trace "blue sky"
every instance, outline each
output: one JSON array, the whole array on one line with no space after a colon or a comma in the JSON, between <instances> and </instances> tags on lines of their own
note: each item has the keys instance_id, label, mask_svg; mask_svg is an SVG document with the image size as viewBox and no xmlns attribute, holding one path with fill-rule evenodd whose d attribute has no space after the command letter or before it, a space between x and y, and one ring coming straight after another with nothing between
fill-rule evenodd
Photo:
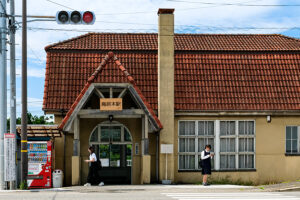
<instances>
[{"instance_id":1,"label":"blue sky","mask_svg":"<svg viewBox=\"0 0 300 200\"><path fill-rule=\"evenodd\" d=\"M43 97L46 55L44 49L46 45L50 44L83 34L89 31L94 32L157 32L157 12L158 8L175 8L175 31L179 33L270 33L278 33L293 37L300 38L300 6L248 6L226 5L225 4L271 5L293 5L297 4L300 5L300 1L292 0L190 0L104 0L28 0L28 15L46 15L54 16L58 10L90 10L96 13L96 21L94 25L87 26L79 25L58 25L54 22L28 22L28 110L35 115L43 115L42 104ZM20 80L21 68L21 27L17 32L16 36L17 46L17 83L17 115L20 116L21 78ZM16 14L21 14L21 0L16 0ZM21 18L16 19L21 23Z\"/></svg>"}]
</instances>

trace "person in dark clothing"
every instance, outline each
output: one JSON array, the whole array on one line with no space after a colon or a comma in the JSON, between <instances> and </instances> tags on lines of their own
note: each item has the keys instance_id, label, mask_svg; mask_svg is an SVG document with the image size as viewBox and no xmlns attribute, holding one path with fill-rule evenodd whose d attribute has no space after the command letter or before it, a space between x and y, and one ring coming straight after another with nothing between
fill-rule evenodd
<instances>
[{"instance_id":1,"label":"person in dark clothing","mask_svg":"<svg viewBox=\"0 0 300 200\"><path fill-rule=\"evenodd\" d=\"M98 172L99 168L97 164L97 158L95 152L94 154L94 149L92 146L88 148L89 154L90 152L89 160L85 160L85 162L89 163L89 170L87 179L87 183L83 186L87 186L96 185L102 186L105 184L102 182L99 184L100 180L100 178Z\"/></svg>"},{"instance_id":2,"label":"person in dark clothing","mask_svg":"<svg viewBox=\"0 0 300 200\"><path fill-rule=\"evenodd\" d=\"M209 184L207 183L208 175L211 175L211 158L213 158L214 154L210 152L211 148L211 145L206 145L205 148L206 149L201 152L202 167L203 183L204 186L208 186Z\"/></svg>"}]
</instances>

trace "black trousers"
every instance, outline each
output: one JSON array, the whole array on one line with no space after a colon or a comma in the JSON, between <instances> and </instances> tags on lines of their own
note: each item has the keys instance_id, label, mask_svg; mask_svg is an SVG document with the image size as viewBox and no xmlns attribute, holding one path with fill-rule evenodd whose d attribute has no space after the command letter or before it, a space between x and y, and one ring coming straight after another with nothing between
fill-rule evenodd
<instances>
[{"instance_id":1,"label":"black trousers","mask_svg":"<svg viewBox=\"0 0 300 200\"><path fill-rule=\"evenodd\" d=\"M96 185L100 183L100 178L98 172L98 168L96 162L91 162L91 164L89 168L89 171L87 179L87 183L90 183L92 185Z\"/></svg>"}]
</instances>

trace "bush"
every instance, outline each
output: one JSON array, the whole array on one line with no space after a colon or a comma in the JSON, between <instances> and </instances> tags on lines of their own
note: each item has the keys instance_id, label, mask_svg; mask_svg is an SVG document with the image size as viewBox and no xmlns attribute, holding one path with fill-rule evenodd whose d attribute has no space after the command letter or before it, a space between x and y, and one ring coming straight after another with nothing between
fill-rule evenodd
<instances>
[{"instance_id":1,"label":"bush","mask_svg":"<svg viewBox=\"0 0 300 200\"><path fill-rule=\"evenodd\" d=\"M22 190L27 190L28 189L27 182L28 181L24 181L20 183L19 189Z\"/></svg>"}]
</instances>

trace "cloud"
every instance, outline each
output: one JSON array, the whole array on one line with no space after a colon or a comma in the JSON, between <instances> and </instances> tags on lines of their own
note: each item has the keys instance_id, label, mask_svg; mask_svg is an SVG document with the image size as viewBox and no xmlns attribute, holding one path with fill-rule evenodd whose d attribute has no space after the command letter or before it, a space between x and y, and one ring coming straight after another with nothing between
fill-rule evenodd
<instances>
[{"instance_id":1,"label":"cloud","mask_svg":"<svg viewBox=\"0 0 300 200\"><path fill-rule=\"evenodd\" d=\"M42 107L43 99L31 97L28 97L27 104L28 108L28 112L30 112L34 115L43 115ZM21 97L17 96L16 104L17 108L17 117L20 116L21 116L21 109L22 105L21 101ZM10 115L10 101L9 96L8 94L7 101L7 116L9 119Z\"/></svg>"},{"instance_id":2,"label":"cloud","mask_svg":"<svg viewBox=\"0 0 300 200\"><path fill-rule=\"evenodd\" d=\"M295 8L266 7L249 7L227 6L209 5L197 3L189 3L185 2L181 3L164 0L96 0L66 0L62 1L58 0L51 0L71 8L79 10L90 10L96 13L96 21L94 25L59 25L54 22L28 22L28 77L41 78L41 85L44 84L43 80L45 73L46 54L43 48L50 44L84 34L84 32L78 32L78 30L84 31L101 32L157 32L157 12L158 8L175 8L175 31L187 33L279 33L287 30L275 29L271 29L274 27L288 27L299 26L300 22L299 11L299 7ZM45 0L28 0L28 15L33 15L54 16L58 10L70 10ZM204 0L201 2L220 3L269 4L287 4L288 1L272 0ZM16 35L16 58L21 60L21 28L19 28ZM34 100L41 101L38 103L28 103L29 110L36 110L41 113L42 101L42 96ZM21 15L21 0L16 0L16 14ZM20 60L17 64L17 73L21 73ZM261 27L270 29L253 29L250 27ZM197 0L182 0L185 1L197 2ZM249 29L238 29L241 27L249 27ZM21 22L21 18L17 18L17 22ZM49 29L53 30L41 30L38 28ZM288 3L298 3L291 0ZM58 30L63 28L65 31ZM29 88L33 86L28 85Z\"/></svg>"}]
</instances>

